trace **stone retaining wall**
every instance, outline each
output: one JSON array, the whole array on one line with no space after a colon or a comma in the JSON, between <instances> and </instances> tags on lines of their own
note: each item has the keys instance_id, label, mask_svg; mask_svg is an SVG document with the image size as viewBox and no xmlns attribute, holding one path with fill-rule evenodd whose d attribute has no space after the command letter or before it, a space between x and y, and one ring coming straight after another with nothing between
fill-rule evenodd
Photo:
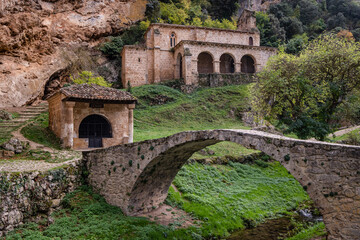
<instances>
[{"instance_id":1,"label":"stone retaining wall","mask_svg":"<svg viewBox=\"0 0 360 240\"><path fill-rule=\"evenodd\" d=\"M199 74L198 77L198 83L200 86L209 87L220 87L230 85L235 85L246 84L251 83L256 81L256 75L252 74L236 73L223 74L219 73L213 73L211 74Z\"/></svg>"},{"instance_id":2,"label":"stone retaining wall","mask_svg":"<svg viewBox=\"0 0 360 240\"><path fill-rule=\"evenodd\" d=\"M81 160L79 160L67 166L45 172L0 172L0 236L3 236L7 232L24 223L24 221L29 220L37 215L41 213L45 214L49 214L53 208L58 207L62 198L69 192L73 191L77 187L81 185L82 167Z\"/></svg>"}]
</instances>

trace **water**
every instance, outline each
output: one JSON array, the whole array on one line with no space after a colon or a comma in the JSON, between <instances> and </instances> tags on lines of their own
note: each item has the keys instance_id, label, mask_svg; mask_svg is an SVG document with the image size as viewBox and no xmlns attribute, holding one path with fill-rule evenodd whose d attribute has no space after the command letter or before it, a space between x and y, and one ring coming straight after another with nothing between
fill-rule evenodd
<instances>
[{"instance_id":1,"label":"water","mask_svg":"<svg viewBox=\"0 0 360 240\"><path fill-rule=\"evenodd\" d=\"M295 228L291 222L291 217L285 216L286 217L281 217L277 219L272 219L260 224L254 228L241 230L234 232L231 236L226 239L228 240L277 240L281 237L285 237L288 233ZM295 219L298 221L309 222L318 222L322 221L322 216L314 216L310 210L304 209L305 210L300 210L298 215Z\"/></svg>"},{"instance_id":2,"label":"water","mask_svg":"<svg viewBox=\"0 0 360 240\"><path fill-rule=\"evenodd\" d=\"M251 229L247 229L235 232L228 238L226 239L231 240L278 240L279 237L284 236L290 231L295 228L294 227L291 223L291 218L289 217L281 217L281 218L269 220L261 224L256 227Z\"/></svg>"}]
</instances>

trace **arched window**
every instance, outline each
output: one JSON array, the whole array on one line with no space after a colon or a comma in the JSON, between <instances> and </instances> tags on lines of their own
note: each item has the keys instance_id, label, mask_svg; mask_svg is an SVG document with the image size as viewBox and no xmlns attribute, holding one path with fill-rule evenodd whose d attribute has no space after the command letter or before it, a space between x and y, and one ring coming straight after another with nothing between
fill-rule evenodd
<instances>
[{"instance_id":1,"label":"arched window","mask_svg":"<svg viewBox=\"0 0 360 240\"><path fill-rule=\"evenodd\" d=\"M171 33L170 38L170 46L171 48L175 47L176 43L176 37L175 33Z\"/></svg>"},{"instance_id":2,"label":"arched window","mask_svg":"<svg viewBox=\"0 0 360 240\"><path fill-rule=\"evenodd\" d=\"M254 59L250 56L248 55L246 55L242 57L241 62L241 72L246 73L255 73L255 63Z\"/></svg>"},{"instance_id":3,"label":"arched window","mask_svg":"<svg viewBox=\"0 0 360 240\"><path fill-rule=\"evenodd\" d=\"M253 38L251 37L249 37L249 45L252 46L253 46Z\"/></svg>"},{"instance_id":4,"label":"arched window","mask_svg":"<svg viewBox=\"0 0 360 240\"><path fill-rule=\"evenodd\" d=\"M79 127L79 138L88 138L89 140L89 148L98 147L102 147L102 138L111 138L112 136L112 132L111 125L106 118L100 115L92 114L94 115L90 115L83 119Z\"/></svg>"},{"instance_id":5,"label":"arched window","mask_svg":"<svg viewBox=\"0 0 360 240\"><path fill-rule=\"evenodd\" d=\"M203 52L199 54L198 59L198 73L208 74L209 73L213 73L213 60L212 56L209 53Z\"/></svg>"},{"instance_id":6,"label":"arched window","mask_svg":"<svg viewBox=\"0 0 360 240\"><path fill-rule=\"evenodd\" d=\"M235 67L234 60L232 56L228 54L223 54L220 58L220 73L234 73L235 71Z\"/></svg>"}]
</instances>

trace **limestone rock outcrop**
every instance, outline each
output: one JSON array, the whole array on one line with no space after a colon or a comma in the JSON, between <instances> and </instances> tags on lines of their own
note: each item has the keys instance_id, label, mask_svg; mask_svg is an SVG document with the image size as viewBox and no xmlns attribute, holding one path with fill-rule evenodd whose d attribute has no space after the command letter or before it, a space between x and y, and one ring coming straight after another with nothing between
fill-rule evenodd
<instances>
[{"instance_id":1,"label":"limestone rock outcrop","mask_svg":"<svg viewBox=\"0 0 360 240\"><path fill-rule=\"evenodd\" d=\"M273 4L281 2L281 0L238 0L238 2L240 6L240 10L243 9L248 9L254 11L267 11L271 4Z\"/></svg>"},{"instance_id":2,"label":"limestone rock outcrop","mask_svg":"<svg viewBox=\"0 0 360 240\"><path fill-rule=\"evenodd\" d=\"M141 20L144 16L147 0L141 0L19 0L0 0L0 107L19 106L30 103L44 94L45 85L54 74L53 81L58 75L59 79L65 71L67 76L75 70L91 70L93 62L111 69L107 61L95 48L105 37L117 34L135 22Z\"/></svg>"}]
</instances>

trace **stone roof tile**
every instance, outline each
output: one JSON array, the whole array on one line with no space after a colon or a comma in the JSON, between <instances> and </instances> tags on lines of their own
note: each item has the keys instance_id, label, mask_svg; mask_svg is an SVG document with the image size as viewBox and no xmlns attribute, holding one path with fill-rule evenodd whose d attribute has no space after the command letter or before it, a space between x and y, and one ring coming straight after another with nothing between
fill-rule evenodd
<instances>
[{"instance_id":1,"label":"stone roof tile","mask_svg":"<svg viewBox=\"0 0 360 240\"><path fill-rule=\"evenodd\" d=\"M83 84L74 84L67 87L60 88L60 92L64 94L68 98L76 99L97 100L123 101L136 101L136 98L132 96L129 92L123 91L117 89L105 87L94 84Z\"/></svg>"}]
</instances>

